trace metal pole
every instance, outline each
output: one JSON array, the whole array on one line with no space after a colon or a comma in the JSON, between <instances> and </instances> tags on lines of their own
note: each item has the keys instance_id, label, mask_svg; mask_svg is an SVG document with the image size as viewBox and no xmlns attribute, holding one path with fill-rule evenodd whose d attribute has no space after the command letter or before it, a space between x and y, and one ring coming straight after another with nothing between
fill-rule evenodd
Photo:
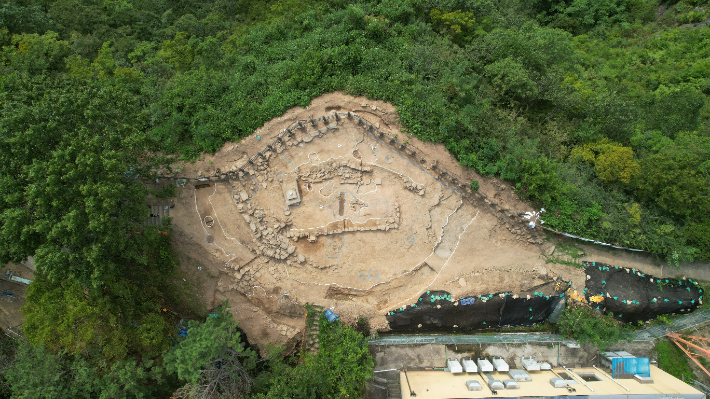
<instances>
[{"instance_id":1,"label":"metal pole","mask_svg":"<svg viewBox=\"0 0 710 399\"><path fill-rule=\"evenodd\" d=\"M408 379L407 371L406 366L403 370L408 387L410 391L410 397L416 397L416 393L411 389L411 387L410 383Z\"/></svg>"}]
</instances>

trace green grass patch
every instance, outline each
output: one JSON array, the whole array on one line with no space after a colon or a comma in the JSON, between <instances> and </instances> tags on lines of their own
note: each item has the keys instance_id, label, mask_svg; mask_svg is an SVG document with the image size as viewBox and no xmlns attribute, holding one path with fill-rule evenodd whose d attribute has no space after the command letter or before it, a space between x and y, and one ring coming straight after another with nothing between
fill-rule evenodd
<instances>
[{"instance_id":1,"label":"green grass patch","mask_svg":"<svg viewBox=\"0 0 710 399\"><path fill-rule=\"evenodd\" d=\"M586 251L572 244L562 241L555 243L555 251L552 256L551 256L546 259L546 263L553 263L566 265L577 268L583 269L584 266L579 259L586 255Z\"/></svg>"},{"instance_id":2,"label":"green grass patch","mask_svg":"<svg viewBox=\"0 0 710 399\"><path fill-rule=\"evenodd\" d=\"M657 355L659 367L660 368L677 378L682 380L683 377L697 379L697 377L690 368L688 359L686 354L672 342L667 339L661 339L654 349Z\"/></svg>"}]
</instances>

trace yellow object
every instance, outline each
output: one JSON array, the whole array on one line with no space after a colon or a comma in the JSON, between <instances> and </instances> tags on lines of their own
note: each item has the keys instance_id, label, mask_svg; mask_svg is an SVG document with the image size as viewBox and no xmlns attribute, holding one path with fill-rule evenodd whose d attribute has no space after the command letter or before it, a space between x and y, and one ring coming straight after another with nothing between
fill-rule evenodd
<instances>
[{"instance_id":1,"label":"yellow object","mask_svg":"<svg viewBox=\"0 0 710 399\"><path fill-rule=\"evenodd\" d=\"M601 295L596 295L598 296L594 296L590 297L590 301L595 303L599 303L603 301L604 301L604 297Z\"/></svg>"},{"instance_id":2,"label":"yellow object","mask_svg":"<svg viewBox=\"0 0 710 399\"><path fill-rule=\"evenodd\" d=\"M575 300L579 302L586 302L586 298L584 296L580 296L576 290L574 290L570 293L569 294L570 290L568 288L569 297L571 300Z\"/></svg>"}]
</instances>

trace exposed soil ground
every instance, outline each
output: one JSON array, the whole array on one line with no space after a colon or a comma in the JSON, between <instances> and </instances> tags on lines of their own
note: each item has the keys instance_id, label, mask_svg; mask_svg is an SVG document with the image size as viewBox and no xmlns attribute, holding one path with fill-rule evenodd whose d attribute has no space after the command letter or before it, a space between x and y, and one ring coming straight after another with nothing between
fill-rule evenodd
<instances>
[{"instance_id":1,"label":"exposed soil ground","mask_svg":"<svg viewBox=\"0 0 710 399\"><path fill-rule=\"evenodd\" d=\"M12 275L26 279L33 280L33 270L24 265L20 264L8 263L0 271L0 309L0 327L11 336L14 337L20 333L20 326L24 320L19 310L26 304L25 295L27 287L25 284L7 280L9 277L8 272L12 272Z\"/></svg>"},{"instance_id":2,"label":"exposed soil ground","mask_svg":"<svg viewBox=\"0 0 710 399\"><path fill-rule=\"evenodd\" d=\"M424 143L401 132L394 108L390 104L334 93L317 98L307 109L295 108L269 122L239 143L226 143L220 151L194 163L184 165L175 176L206 179L188 181L179 192L172 213L176 248L203 285L201 300L209 307L228 298L239 323L253 343L263 346L267 343L293 344L301 339L304 312L299 305L310 303L333 309L348 323L367 316L372 327L384 332L389 329L384 314L416 300L425 290L447 290L453 297L521 291L559 276L582 288L585 276L581 270L564 265L546 264L543 252L550 250L541 233L528 229L520 219L508 217L499 208L488 204L492 200L515 213L532 210L504 182L479 176L460 166L441 144ZM491 200L472 194L467 186L472 179L480 180L481 192ZM262 151L300 120L304 126ZM295 190L300 199L299 205L285 205ZM349 111L365 121L361 124L345 115ZM230 172L232 179L205 178ZM331 115L312 124L311 119Z\"/></svg>"}]
</instances>

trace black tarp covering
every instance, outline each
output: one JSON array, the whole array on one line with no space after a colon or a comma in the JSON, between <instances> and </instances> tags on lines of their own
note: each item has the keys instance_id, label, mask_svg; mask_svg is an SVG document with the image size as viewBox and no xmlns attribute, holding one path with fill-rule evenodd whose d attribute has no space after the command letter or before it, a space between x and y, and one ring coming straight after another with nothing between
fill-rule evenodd
<instances>
[{"instance_id":1,"label":"black tarp covering","mask_svg":"<svg viewBox=\"0 0 710 399\"><path fill-rule=\"evenodd\" d=\"M564 298L560 296L536 296L529 299L523 298L514 298L511 296L506 296L501 318L499 326L509 326L532 325L544 322L551 313L559 301Z\"/></svg>"},{"instance_id":2,"label":"black tarp covering","mask_svg":"<svg viewBox=\"0 0 710 399\"><path fill-rule=\"evenodd\" d=\"M387 318L392 331L401 332L420 332L448 330L473 330L509 326L532 325L544 322L556 305L562 298L558 295L546 295L536 292L530 299L526 297L514 298L509 293L492 294L484 296L462 298L455 301L447 291L427 291L412 305L388 313Z\"/></svg>"},{"instance_id":3,"label":"black tarp covering","mask_svg":"<svg viewBox=\"0 0 710 399\"><path fill-rule=\"evenodd\" d=\"M601 303L595 304L590 302L592 307L600 310L607 314L612 313L617 318L625 322L633 322L650 320L655 318L659 315L672 313L685 314L692 312L701 305L703 292L700 286L693 280L684 280L660 278L645 274L637 270L609 265L597 262L585 262L585 271L587 275L585 294L588 300L593 296L601 295L605 298Z\"/></svg>"}]
</instances>

